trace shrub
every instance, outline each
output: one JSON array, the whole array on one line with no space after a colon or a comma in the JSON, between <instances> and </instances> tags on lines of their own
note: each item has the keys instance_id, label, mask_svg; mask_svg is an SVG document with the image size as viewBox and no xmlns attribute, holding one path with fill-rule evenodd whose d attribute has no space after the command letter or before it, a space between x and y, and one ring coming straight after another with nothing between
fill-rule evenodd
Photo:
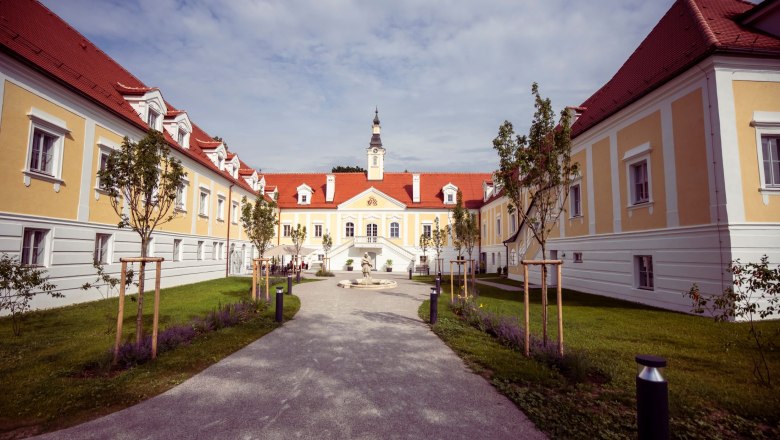
<instances>
[{"instance_id":1,"label":"shrub","mask_svg":"<svg viewBox=\"0 0 780 440\"><path fill-rule=\"evenodd\" d=\"M354 262L354 260L352 259L347 259L346 262L346 266L352 266Z\"/></svg>"},{"instance_id":2,"label":"shrub","mask_svg":"<svg viewBox=\"0 0 780 440\"><path fill-rule=\"evenodd\" d=\"M500 275L501 274L503 273L502 268L503 267L499 266L498 265L496 273Z\"/></svg>"},{"instance_id":3,"label":"shrub","mask_svg":"<svg viewBox=\"0 0 780 440\"><path fill-rule=\"evenodd\" d=\"M21 332L21 318L30 308L30 302L34 296L43 293L55 297L64 297L63 293L55 292L56 286L50 283L46 274L46 270L24 265L16 258L3 254L0 258L0 311L7 309L10 313L14 336L19 336Z\"/></svg>"},{"instance_id":4,"label":"shrub","mask_svg":"<svg viewBox=\"0 0 780 440\"><path fill-rule=\"evenodd\" d=\"M324 269L319 269L316 273L315 275L319 277L334 277L335 275L331 272Z\"/></svg>"}]
</instances>

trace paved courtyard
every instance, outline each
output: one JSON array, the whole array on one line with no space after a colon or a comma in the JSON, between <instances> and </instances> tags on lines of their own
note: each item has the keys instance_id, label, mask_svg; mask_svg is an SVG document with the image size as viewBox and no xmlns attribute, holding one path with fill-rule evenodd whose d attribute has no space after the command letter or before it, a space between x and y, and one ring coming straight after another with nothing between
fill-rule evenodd
<instances>
[{"instance_id":1,"label":"paved courtyard","mask_svg":"<svg viewBox=\"0 0 780 440\"><path fill-rule=\"evenodd\" d=\"M401 439L415 438L478 439L535 439L544 437L515 405L498 393L481 377L470 372L464 364L417 316L417 309L429 292L429 286L408 281L402 274L383 274L399 281L396 288L380 291L361 291L336 287L336 282L346 276L294 286L294 293L301 298L302 306L294 320L167 392L133 407L69 429L48 434L41 438L190 439Z\"/></svg>"}]
</instances>

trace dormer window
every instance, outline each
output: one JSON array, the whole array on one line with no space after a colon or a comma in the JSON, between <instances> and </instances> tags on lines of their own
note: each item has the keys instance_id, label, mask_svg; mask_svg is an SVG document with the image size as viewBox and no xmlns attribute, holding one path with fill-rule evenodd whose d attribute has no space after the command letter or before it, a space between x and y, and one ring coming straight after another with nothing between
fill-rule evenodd
<instances>
[{"instance_id":1,"label":"dormer window","mask_svg":"<svg viewBox=\"0 0 780 440\"><path fill-rule=\"evenodd\" d=\"M297 188L298 200L298 205L306 205L310 204L313 192L312 188L306 184L302 184Z\"/></svg>"},{"instance_id":2,"label":"dormer window","mask_svg":"<svg viewBox=\"0 0 780 440\"><path fill-rule=\"evenodd\" d=\"M177 141L180 146L184 146L184 141L187 133L184 130L180 129L178 130Z\"/></svg>"},{"instance_id":3,"label":"dormer window","mask_svg":"<svg viewBox=\"0 0 780 440\"><path fill-rule=\"evenodd\" d=\"M443 198L444 204L456 204L457 194L458 188L454 185L452 183L448 183L447 185L442 188Z\"/></svg>"},{"instance_id":4,"label":"dormer window","mask_svg":"<svg viewBox=\"0 0 780 440\"><path fill-rule=\"evenodd\" d=\"M147 115L147 123L149 127L153 129L157 129L157 125L160 115L161 114L154 109L150 107L149 107Z\"/></svg>"},{"instance_id":5,"label":"dormer window","mask_svg":"<svg viewBox=\"0 0 780 440\"><path fill-rule=\"evenodd\" d=\"M222 155L218 155L217 166L217 167L220 171L224 169L224 158Z\"/></svg>"}]
</instances>

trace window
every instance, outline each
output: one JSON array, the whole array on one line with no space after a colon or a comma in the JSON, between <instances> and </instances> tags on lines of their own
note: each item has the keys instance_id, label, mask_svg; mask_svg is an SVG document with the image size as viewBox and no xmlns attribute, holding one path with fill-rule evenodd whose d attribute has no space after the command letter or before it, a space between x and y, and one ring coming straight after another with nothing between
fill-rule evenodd
<instances>
[{"instance_id":1,"label":"window","mask_svg":"<svg viewBox=\"0 0 780 440\"><path fill-rule=\"evenodd\" d=\"M224 251L225 253L224 243L219 243L218 259L221 260L225 258L225 256Z\"/></svg>"},{"instance_id":2,"label":"window","mask_svg":"<svg viewBox=\"0 0 780 440\"><path fill-rule=\"evenodd\" d=\"M392 222L390 225L390 237L393 238L399 238L400 236L400 227L398 222Z\"/></svg>"},{"instance_id":3,"label":"window","mask_svg":"<svg viewBox=\"0 0 780 440\"><path fill-rule=\"evenodd\" d=\"M495 264L496 262L496 257L494 252L492 253L491 254L491 262L492 260L491 264Z\"/></svg>"},{"instance_id":4,"label":"window","mask_svg":"<svg viewBox=\"0 0 780 440\"><path fill-rule=\"evenodd\" d=\"M301 203L308 203L308 196L306 194L302 194L301 197Z\"/></svg>"},{"instance_id":5,"label":"window","mask_svg":"<svg viewBox=\"0 0 780 440\"><path fill-rule=\"evenodd\" d=\"M375 156L373 158L373 166L378 166L378 158L379 157Z\"/></svg>"},{"instance_id":6,"label":"window","mask_svg":"<svg viewBox=\"0 0 780 440\"><path fill-rule=\"evenodd\" d=\"M424 265L427 264L427 256L420 256L420 263Z\"/></svg>"},{"instance_id":7,"label":"window","mask_svg":"<svg viewBox=\"0 0 780 440\"><path fill-rule=\"evenodd\" d=\"M93 258L93 264L110 264L111 260L109 252L110 248L109 249L111 236L110 234L105 234L97 233L95 240Z\"/></svg>"},{"instance_id":8,"label":"window","mask_svg":"<svg viewBox=\"0 0 780 440\"><path fill-rule=\"evenodd\" d=\"M574 252L573 255L573 262L576 263L582 263L583 259L582 258L582 253L580 252Z\"/></svg>"},{"instance_id":9,"label":"window","mask_svg":"<svg viewBox=\"0 0 780 440\"><path fill-rule=\"evenodd\" d=\"M172 255L173 261L181 261L182 259L182 240L180 239L174 239L173 244L173 251Z\"/></svg>"},{"instance_id":10,"label":"window","mask_svg":"<svg viewBox=\"0 0 780 440\"><path fill-rule=\"evenodd\" d=\"M201 190L199 198L199 212L198 210L199 215L207 217L208 215L209 194L207 191Z\"/></svg>"},{"instance_id":11,"label":"window","mask_svg":"<svg viewBox=\"0 0 780 440\"><path fill-rule=\"evenodd\" d=\"M186 211L186 184L182 184L177 188L176 192L176 196L174 208L180 211Z\"/></svg>"},{"instance_id":12,"label":"window","mask_svg":"<svg viewBox=\"0 0 780 440\"><path fill-rule=\"evenodd\" d=\"M447 203L454 203L454 197L452 193L448 193L447 196Z\"/></svg>"},{"instance_id":13,"label":"window","mask_svg":"<svg viewBox=\"0 0 780 440\"><path fill-rule=\"evenodd\" d=\"M426 225L423 225L423 235L424 235L429 238L432 236L432 225L428 224L424 224Z\"/></svg>"},{"instance_id":14,"label":"window","mask_svg":"<svg viewBox=\"0 0 780 440\"><path fill-rule=\"evenodd\" d=\"M221 220L220 221L224 220L224 207L225 201L224 197L220 196L218 196L217 211L217 220Z\"/></svg>"},{"instance_id":15,"label":"window","mask_svg":"<svg viewBox=\"0 0 780 440\"><path fill-rule=\"evenodd\" d=\"M517 265L517 253L515 249L512 249L510 252L510 261L511 265Z\"/></svg>"},{"instance_id":16,"label":"window","mask_svg":"<svg viewBox=\"0 0 780 440\"><path fill-rule=\"evenodd\" d=\"M641 289L654 290L653 269L652 256L634 256L635 264L635 269L637 276L637 287Z\"/></svg>"},{"instance_id":17,"label":"window","mask_svg":"<svg viewBox=\"0 0 780 440\"><path fill-rule=\"evenodd\" d=\"M220 171L224 169L224 157L221 155L218 156L217 166Z\"/></svg>"},{"instance_id":18,"label":"window","mask_svg":"<svg viewBox=\"0 0 780 440\"><path fill-rule=\"evenodd\" d=\"M314 237L322 237L323 235L323 225L319 224L315 224L314 227Z\"/></svg>"},{"instance_id":19,"label":"window","mask_svg":"<svg viewBox=\"0 0 780 440\"><path fill-rule=\"evenodd\" d=\"M177 141L180 146L184 147L184 144L186 135L186 131L179 129L177 135Z\"/></svg>"},{"instance_id":20,"label":"window","mask_svg":"<svg viewBox=\"0 0 780 440\"><path fill-rule=\"evenodd\" d=\"M487 225L485 224L483 224L482 229L482 237L486 237L487 235Z\"/></svg>"},{"instance_id":21,"label":"window","mask_svg":"<svg viewBox=\"0 0 780 440\"><path fill-rule=\"evenodd\" d=\"M501 234L501 220L502 219L498 218L496 220L496 235L500 236Z\"/></svg>"},{"instance_id":22,"label":"window","mask_svg":"<svg viewBox=\"0 0 780 440\"><path fill-rule=\"evenodd\" d=\"M511 216L510 214L510 222L511 228L510 232L513 233L516 231L516 217L513 213Z\"/></svg>"},{"instance_id":23,"label":"window","mask_svg":"<svg viewBox=\"0 0 780 440\"><path fill-rule=\"evenodd\" d=\"M45 253L47 230L41 229L25 228L23 234L22 253L21 264L28 266L45 266Z\"/></svg>"},{"instance_id":24,"label":"window","mask_svg":"<svg viewBox=\"0 0 780 440\"><path fill-rule=\"evenodd\" d=\"M55 147L58 137L39 128L34 128L33 133L33 138L31 146L31 152L29 166L29 170L35 172L53 176L54 174L53 167L54 163Z\"/></svg>"},{"instance_id":25,"label":"window","mask_svg":"<svg viewBox=\"0 0 780 440\"><path fill-rule=\"evenodd\" d=\"M204 241L198 241L197 244L197 256L198 260L205 260L205 246Z\"/></svg>"},{"instance_id":26,"label":"window","mask_svg":"<svg viewBox=\"0 0 780 440\"><path fill-rule=\"evenodd\" d=\"M630 164L631 184L631 190L632 204L635 205L649 202L650 198L649 193L648 166L647 158L631 165Z\"/></svg>"},{"instance_id":27,"label":"window","mask_svg":"<svg viewBox=\"0 0 780 440\"><path fill-rule=\"evenodd\" d=\"M101 149L98 156L98 171L103 171L106 169L109 156L109 151ZM96 179L96 188L101 189L106 189L104 184L100 180L99 175Z\"/></svg>"},{"instance_id":28,"label":"window","mask_svg":"<svg viewBox=\"0 0 780 440\"><path fill-rule=\"evenodd\" d=\"M283 236L286 237L291 237L291 226L290 224L286 224L284 225L283 226Z\"/></svg>"},{"instance_id":29,"label":"window","mask_svg":"<svg viewBox=\"0 0 780 440\"><path fill-rule=\"evenodd\" d=\"M318 257L318 261L322 262L323 260L324 262L324 254L318 254L317 257Z\"/></svg>"},{"instance_id":30,"label":"window","mask_svg":"<svg viewBox=\"0 0 780 440\"><path fill-rule=\"evenodd\" d=\"M352 222L347 222L345 226L345 236L348 237L354 237L354 223Z\"/></svg>"},{"instance_id":31,"label":"window","mask_svg":"<svg viewBox=\"0 0 780 440\"><path fill-rule=\"evenodd\" d=\"M237 224L239 219L239 206L237 202L233 202L232 205L231 221L233 224Z\"/></svg>"},{"instance_id":32,"label":"window","mask_svg":"<svg viewBox=\"0 0 780 440\"><path fill-rule=\"evenodd\" d=\"M212 258L213 260L217 260L218 258L218 241L217 243L216 241L212 243Z\"/></svg>"},{"instance_id":33,"label":"window","mask_svg":"<svg viewBox=\"0 0 780 440\"><path fill-rule=\"evenodd\" d=\"M159 113L154 109L150 107L148 109L147 119L147 123L150 128L157 129L157 122L159 118Z\"/></svg>"},{"instance_id":34,"label":"window","mask_svg":"<svg viewBox=\"0 0 780 440\"><path fill-rule=\"evenodd\" d=\"M580 184L576 184L571 186L570 191L570 196L571 210L570 217L578 217L582 216L581 205L581 188Z\"/></svg>"},{"instance_id":35,"label":"window","mask_svg":"<svg viewBox=\"0 0 780 440\"><path fill-rule=\"evenodd\" d=\"M768 188L780 188L780 136L762 136L762 153L763 157L764 185Z\"/></svg>"}]
</instances>

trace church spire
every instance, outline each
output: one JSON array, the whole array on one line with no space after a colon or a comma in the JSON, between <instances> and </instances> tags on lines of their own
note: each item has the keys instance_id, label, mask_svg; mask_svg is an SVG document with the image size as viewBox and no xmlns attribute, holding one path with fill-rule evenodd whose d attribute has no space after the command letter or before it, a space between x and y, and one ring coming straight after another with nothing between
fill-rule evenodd
<instances>
[{"instance_id":1,"label":"church spire","mask_svg":"<svg viewBox=\"0 0 780 440\"><path fill-rule=\"evenodd\" d=\"M375 116L373 120L371 141L367 150L368 168L368 180L383 180L384 166L384 160L385 150L382 145L381 136L381 130L380 121L378 115L378 106L375 110Z\"/></svg>"}]
</instances>

